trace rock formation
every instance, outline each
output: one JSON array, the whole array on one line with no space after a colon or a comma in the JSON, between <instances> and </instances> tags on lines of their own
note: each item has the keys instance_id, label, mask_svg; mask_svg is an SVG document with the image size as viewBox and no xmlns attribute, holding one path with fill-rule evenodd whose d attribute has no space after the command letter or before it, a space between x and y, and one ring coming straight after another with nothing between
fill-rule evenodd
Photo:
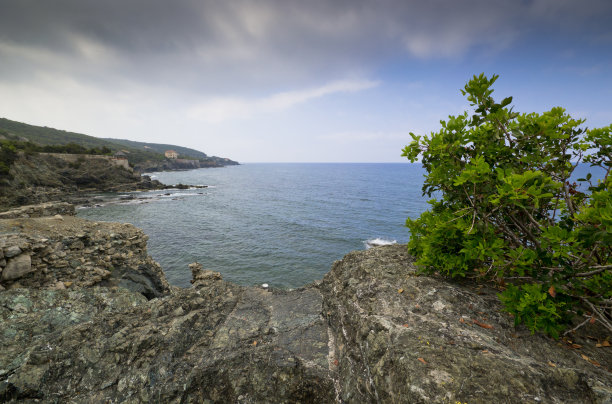
<instances>
[{"instance_id":1,"label":"rock formation","mask_svg":"<svg viewBox=\"0 0 612 404\"><path fill-rule=\"evenodd\" d=\"M368 403L372 402L445 403L537 402L542 403L612 403L612 351L602 330L591 324L570 335L571 341L558 341L514 327L512 319L501 311L494 289L455 282L417 275L404 246L385 246L348 254L320 282L292 291L244 287L224 281L219 273L203 269L199 263L191 264L192 288L167 288L162 272L157 296L148 295L133 284L122 283L125 273L140 273L150 281L157 272L143 272L137 261L147 262L143 234L131 225L103 224L63 218L0 219L6 272L9 260L24 256L31 257L30 270L0 282L7 289L0 292L0 402L223 402ZM103 262L129 269L115 279ZM96 273L97 268L110 272L109 276ZM56 267L63 259L69 266Z\"/></svg>"},{"instance_id":2,"label":"rock formation","mask_svg":"<svg viewBox=\"0 0 612 404\"><path fill-rule=\"evenodd\" d=\"M164 189L168 187L146 176L140 176L122 167L118 167L105 159L84 159L71 163L51 155L37 154L20 154L17 160L12 164L9 177L0 178L0 209L25 205L36 204L52 201L72 201L84 193L113 191L118 192L153 189Z\"/></svg>"},{"instance_id":3,"label":"rock formation","mask_svg":"<svg viewBox=\"0 0 612 404\"><path fill-rule=\"evenodd\" d=\"M61 203L29 206L6 212L4 216L17 218L0 220L0 289L29 288L40 289L72 287L76 288L98 286L119 286L140 293L149 298L158 297L169 293L169 286L161 268L148 254L146 248L147 237L140 229L128 224L100 222L92 222L72 216L63 216L55 212L74 213L74 206L71 210ZM36 212L45 212L54 216L25 218L19 216L31 214L36 216Z\"/></svg>"}]
</instances>

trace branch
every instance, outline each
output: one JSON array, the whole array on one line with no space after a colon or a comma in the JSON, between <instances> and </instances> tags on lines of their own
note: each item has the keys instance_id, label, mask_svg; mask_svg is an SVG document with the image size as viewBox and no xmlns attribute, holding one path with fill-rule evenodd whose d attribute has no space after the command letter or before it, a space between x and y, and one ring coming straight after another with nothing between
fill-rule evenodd
<instances>
[{"instance_id":1,"label":"branch","mask_svg":"<svg viewBox=\"0 0 612 404\"><path fill-rule=\"evenodd\" d=\"M591 321L592 317L593 316L587 316L586 320L585 320L575 327L571 329L566 331L563 335L565 336L571 333L572 333L583 326L590 321Z\"/></svg>"},{"instance_id":2,"label":"branch","mask_svg":"<svg viewBox=\"0 0 612 404\"><path fill-rule=\"evenodd\" d=\"M526 208L520 205L519 206L521 209L527 216L531 222L536 228L538 231L538 233L541 233L541 230L540 225L533 217Z\"/></svg>"},{"instance_id":3,"label":"branch","mask_svg":"<svg viewBox=\"0 0 612 404\"><path fill-rule=\"evenodd\" d=\"M530 239L538 249L541 249L541 245L539 241L537 239L531 232L528 228L518 221L512 214L508 213L508 216L516 226L522 230Z\"/></svg>"},{"instance_id":4,"label":"branch","mask_svg":"<svg viewBox=\"0 0 612 404\"><path fill-rule=\"evenodd\" d=\"M598 320L610 331L612 332L612 325L607 319L604 314L600 312L596 306L592 304L589 300L585 298L581 298L581 300L587 304L597 316Z\"/></svg>"},{"instance_id":5,"label":"branch","mask_svg":"<svg viewBox=\"0 0 612 404\"><path fill-rule=\"evenodd\" d=\"M595 269L592 271L580 273L573 275L573 277L588 277L605 271L608 269L612 269L612 264L610 265L600 265L588 267Z\"/></svg>"}]
</instances>

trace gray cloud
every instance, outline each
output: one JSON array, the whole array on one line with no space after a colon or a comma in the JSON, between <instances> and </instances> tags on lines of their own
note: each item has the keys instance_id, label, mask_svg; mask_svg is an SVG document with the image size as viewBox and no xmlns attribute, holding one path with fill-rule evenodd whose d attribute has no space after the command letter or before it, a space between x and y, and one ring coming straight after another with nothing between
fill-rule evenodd
<instances>
[{"instance_id":1,"label":"gray cloud","mask_svg":"<svg viewBox=\"0 0 612 404\"><path fill-rule=\"evenodd\" d=\"M400 57L419 59L461 57L476 47L503 50L536 22L554 29L568 29L611 12L605 0L588 2L541 0L518 2L476 0L464 1L307 1L215 1L111 0L107 1L73 0L40 1L26 0L0 0L0 73L6 78L26 80L52 71L99 85L136 82L216 93L263 89L273 84L281 87L287 83L309 85L315 80L325 81L351 75L363 75L376 67L379 60Z\"/></svg>"}]
</instances>

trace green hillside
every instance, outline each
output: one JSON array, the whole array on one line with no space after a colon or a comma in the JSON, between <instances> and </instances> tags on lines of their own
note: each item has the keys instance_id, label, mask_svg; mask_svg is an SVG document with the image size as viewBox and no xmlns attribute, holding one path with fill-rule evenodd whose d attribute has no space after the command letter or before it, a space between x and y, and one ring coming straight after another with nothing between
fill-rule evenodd
<instances>
[{"instance_id":1,"label":"green hillside","mask_svg":"<svg viewBox=\"0 0 612 404\"><path fill-rule=\"evenodd\" d=\"M121 150L127 153L129 162L134 165L146 162L160 162L165 160L164 152L170 149L175 150L181 157L207 161L209 164L226 165L235 163L230 160L214 157L209 157L203 152L193 149L175 145L139 142L121 139L99 138L83 134L65 131L52 128L31 125L3 118L0 118L0 139L20 141L29 141L43 146L54 145L62 145L73 143L88 149L108 147L113 153Z\"/></svg>"},{"instance_id":2,"label":"green hillside","mask_svg":"<svg viewBox=\"0 0 612 404\"><path fill-rule=\"evenodd\" d=\"M117 144L112 144L106 140L82 134L65 131L47 127L36 126L10 120L4 118L0 118L0 135L10 140L26 140L42 145L52 145L72 143L78 144L87 148L102 147L106 146L114 150L118 150Z\"/></svg>"},{"instance_id":3,"label":"green hillside","mask_svg":"<svg viewBox=\"0 0 612 404\"><path fill-rule=\"evenodd\" d=\"M204 153L194 149L175 145L141 142L122 139L106 138L105 140L132 148L141 150L154 151L159 153L163 153L166 151L171 149L175 151L182 157L189 157L195 159L203 159L209 157Z\"/></svg>"}]
</instances>

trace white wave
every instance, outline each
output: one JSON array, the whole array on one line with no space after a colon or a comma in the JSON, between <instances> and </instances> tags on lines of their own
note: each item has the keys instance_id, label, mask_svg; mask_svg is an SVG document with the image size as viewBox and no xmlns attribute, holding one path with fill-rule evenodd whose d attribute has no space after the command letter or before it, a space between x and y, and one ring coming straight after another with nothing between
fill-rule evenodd
<instances>
[{"instance_id":1,"label":"white wave","mask_svg":"<svg viewBox=\"0 0 612 404\"><path fill-rule=\"evenodd\" d=\"M366 248L367 249L380 246L397 244L397 240L388 240L380 238L373 238L375 239L371 239L364 241Z\"/></svg>"},{"instance_id":2,"label":"white wave","mask_svg":"<svg viewBox=\"0 0 612 404\"><path fill-rule=\"evenodd\" d=\"M159 195L159 197L163 198L176 197L197 196L202 194L196 193L191 193L177 192L175 193L167 193Z\"/></svg>"}]
</instances>

